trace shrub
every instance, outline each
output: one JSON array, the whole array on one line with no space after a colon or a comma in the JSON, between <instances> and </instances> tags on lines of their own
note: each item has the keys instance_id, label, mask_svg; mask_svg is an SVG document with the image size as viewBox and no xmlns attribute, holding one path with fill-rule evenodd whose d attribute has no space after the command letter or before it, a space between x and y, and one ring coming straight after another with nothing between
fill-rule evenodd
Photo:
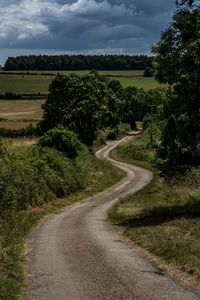
<instances>
[{"instance_id":1,"label":"shrub","mask_svg":"<svg viewBox=\"0 0 200 300\"><path fill-rule=\"evenodd\" d=\"M70 131L69 131L62 126L61 125L57 127L52 129L51 129L40 138L39 143L42 147L52 147L58 150L59 151L63 152L70 158L75 158L80 152L85 150L86 146L81 143L78 139L76 134Z\"/></svg>"},{"instance_id":2,"label":"shrub","mask_svg":"<svg viewBox=\"0 0 200 300\"><path fill-rule=\"evenodd\" d=\"M146 67L144 71L144 77L152 77L153 75L153 69L149 67Z\"/></svg>"},{"instance_id":3,"label":"shrub","mask_svg":"<svg viewBox=\"0 0 200 300\"><path fill-rule=\"evenodd\" d=\"M42 147L37 145L24 149L20 152L6 153L1 161L0 168L0 215L7 211L17 211L26 209L30 206L39 206L55 197L62 197L80 189L84 187L93 176L94 170L90 155L86 147L84 152L80 152L76 159L72 160L62 153L54 149Z\"/></svg>"}]
</instances>

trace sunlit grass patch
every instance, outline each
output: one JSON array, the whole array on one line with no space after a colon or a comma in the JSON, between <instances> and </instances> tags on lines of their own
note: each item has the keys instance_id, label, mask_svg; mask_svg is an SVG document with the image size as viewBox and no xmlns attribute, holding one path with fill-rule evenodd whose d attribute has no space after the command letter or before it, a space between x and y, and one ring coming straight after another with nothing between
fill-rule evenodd
<instances>
[{"instance_id":1,"label":"sunlit grass patch","mask_svg":"<svg viewBox=\"0 0 200 300\"><path fill-rule=\"evenodd\" d=\"M109 218L115 223L119 225L122 230L124 235L129 238L133 244L141 247L150 253L156 261L163 263L166 268L174 274L178 274L189 284L200 286L200 224L199 220L200 214L200 168L187 169L189 170L183 175L175 174L173 178L162 179L157 176L155 176L153 181L146 187L142 190L124 200L121 201L111 208L109 214ZM138 161L134 161L134 153L130 147L130 141L128 147L128 144L113 151L112 156L117 159L122 159L127 162L138 163ZM148 154L145 160L148 161Z\"/></svg>"},{"instance_id":2,"label":"sunlit grass patch","mask_svg":"<svg viewBox=\"0 0 200 300\"><path fill-rule=\"evenodd\" d=\"M0 93L10 92L23 94L27 94L38 93L47 94L49 85L52 80L57 73L67 74L74 73L87 74L91 72L89 70L75 71L61 71L50 70L46 71L28 71L29 73L33 73L37 75L33 75L19 74L27 71L20 71L1 73L0 76L1 83L0 88ZM100 74L107 76L109 80L118 79L123 87L131 86L135 86L138 88L143 88L144 90L148 90L160 86L160 84L155 81L154 77L143 77L144 70L108 70L104 71L99 71ZM52 75L46 75L50 73ZM16 73L18 74L11 74Z\"/></svg>"}]
</instances>

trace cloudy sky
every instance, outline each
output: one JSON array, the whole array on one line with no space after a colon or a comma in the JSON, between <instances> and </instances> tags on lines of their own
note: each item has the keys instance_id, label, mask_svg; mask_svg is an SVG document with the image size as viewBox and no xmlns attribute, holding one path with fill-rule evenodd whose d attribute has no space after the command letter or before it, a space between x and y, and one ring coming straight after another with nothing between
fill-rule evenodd
<instances>
[{"instance_id":1,"label":"cloudy sky","mask_svg":"<svg viewBox=\"0 0 200 300\"><path fill-rule=\"evenodd\" d=\"M150 49L152 44L159 40L161 31L164 30L171 20L175 9L174 0L0 0L0 64L3 64L7 57L28 54L54 54L67 53L102 54L106 53L129 54L150 54Z\"/></svg>"}]
</instances>

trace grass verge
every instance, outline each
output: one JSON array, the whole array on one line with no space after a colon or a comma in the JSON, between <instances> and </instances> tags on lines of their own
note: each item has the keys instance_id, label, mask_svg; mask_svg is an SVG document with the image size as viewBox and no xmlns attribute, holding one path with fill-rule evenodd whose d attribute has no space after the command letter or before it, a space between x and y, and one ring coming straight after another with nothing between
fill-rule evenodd
<instances>
[{"instance_id":1,"label":"grass verge","mask_svg":"<svg viewBox=\"0 0 200 300\"><path fill-rule=\"evenodd\" d=\"M25 284L23 267L25 260L25 250L24 246L27 238L30 233L38 223L41 220L46 216L53 213L59 212L60 210L100 192L119 181L123 176L123 172L115 168L108 163L99 161L95 158L93 158L93 163L95 166L95 173L92 180L85 188L85 189L63 198L55 199L38 207L32 208L30 207L26 210L17 212L15 211L8 213L0 221L0 295L0 299L7 300L19 299Z\"/></svg>"},{"instance_id":2,"label":"grass verge","mask_svg":"<svg viewBox=\"0 0 200 300\"><path fill-rule=\"evenodd\" d=\"M174 174L174 178L163 179L156 175L151 183L142 190L124 200L121 201L109 210L109 217L111 221L118 225L121 234L130 240L133 245L138 246L145 250L149 256L172 274L177 276L182 279L183 283L200 287L200 224L199 220L200 212L200 169L190 169L183 175ZM152 169L150 162L152 159L151 149L145 154L146 149L141 146L144 136L117 148L111 154L113 158L129 163L136 164L149 169ZM146 154L146 161L139 160L144 159ZM134 160L134 156L139 159Z\"/></svg>"}]
</instances>

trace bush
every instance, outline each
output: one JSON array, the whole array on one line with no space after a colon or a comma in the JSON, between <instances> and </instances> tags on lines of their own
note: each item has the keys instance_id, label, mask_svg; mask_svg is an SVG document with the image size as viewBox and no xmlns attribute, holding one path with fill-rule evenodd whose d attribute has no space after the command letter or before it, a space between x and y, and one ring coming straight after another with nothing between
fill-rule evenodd
<instances>
[{"instance_id":1,"label":"bush","mask_svg":"<svg viewBox=\"0 0 200 300\"><path fill-rule=\"evenodd\" d=\"M152 77L153 75L153 69L149 67L146 67L144 71L144 77Z\"/></svg>"},{"instance_id":2,"label":"bush","mask_svg":"<svg viewBox=\"0 0 200 300\"><path fill-rule=\"evenodd\" d=\"M79 141L76 134L70 131L69 131L62 126L58 126L58 127L51 129L40 138L39 143L42 147L52 147L58 150L59 151L64 152L69 158L73 158L77 157L80 152L85 150L86 146Z\"/></svg>"},{"instance_id":3,"label":"bush","mask_svg":"<svg viewBox=\"0 0 200 300\"><path fill-rule=\"evenodd\" d=\"M7 137L11 138L16 137L32 137L37 135L39 133L37 132L38 130L31 124L25 128L18 129L14 129L0 128L0 136L3 137Z\"/></svg>"},{"instance_id":4,"label":"bush","mask_svg":"<svg viewBox=\"0 0 200 300\"><path fill-rule=\"evenodd\" d=\"M21 94L17 94L12 92L5 92L5 94L0 94L0 99L12 100L21 99L22 99L22 95Z\"/></svg>"},{"instance_id":5,"label":"bush","mask_svg":"<svg viewBox=\"0 0 200 300\"><path fill-rule=\"evenodd\" d=\"M86 147L84 153L83 151L79 153L75 160L70 159L60 152L54 149L48 148L43 148L37 145L25 149L20 152L8 153L4 154L0 166L0 215L4 214L7 211L17 211L26 209L30 206L39 206L55 197L62 197L84 187L93 176L93 167L90 155Z\"/></svg>"},{"instance_id":6,"label":"bush","mask_svg":"<svg viewBox=\"0 0 200 300\"><path fill-rule=\"evenodd\" d=\"M113 130L112 130L108 132L107 137L106 139L109 140L115 140L117 136L116 137L116 132Z\"/></svg>"}]
</instances>

